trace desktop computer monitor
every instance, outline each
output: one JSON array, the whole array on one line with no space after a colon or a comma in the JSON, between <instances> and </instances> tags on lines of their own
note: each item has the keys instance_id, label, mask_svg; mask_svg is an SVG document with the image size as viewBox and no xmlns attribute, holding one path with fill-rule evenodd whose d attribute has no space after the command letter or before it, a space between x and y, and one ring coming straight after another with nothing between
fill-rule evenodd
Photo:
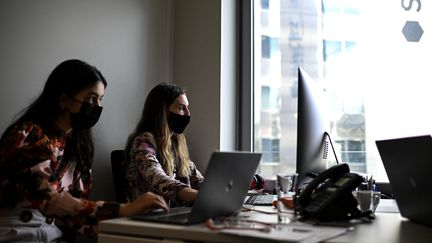
<instances>
[{"instance_id":1,"label":"desktop computer monitor","mask_svg":"<svg viewBox=\"0 0 432 243\"><path fill-rule=\"evenodd\" d=\"M309 175L315 175L325 170L338 162L329 134L330 128L330 121L328 117L329 113L327 102L325 89L312 79L309 75L303 68L298 67L298 98L297 131L297 148L296 171L298 174L299 187L313 177ZM328 153L329 147L331 147L333 154Z\"/></svg>"}]
</instances>

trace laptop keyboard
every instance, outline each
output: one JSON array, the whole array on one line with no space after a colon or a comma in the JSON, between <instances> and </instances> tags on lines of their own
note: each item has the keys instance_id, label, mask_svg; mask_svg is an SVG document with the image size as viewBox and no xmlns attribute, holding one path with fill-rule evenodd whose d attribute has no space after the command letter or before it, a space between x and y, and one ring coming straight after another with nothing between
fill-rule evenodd
<instances>
[{"instance_id":1,"label":"laptop keyboard","mask_svg":"<svg viewBox=\"0 0 432 243\"><path fill-rule=\"evenodd\" d=\"M252 195L243 203L247 205L264 206L271 206L275 196L271 194L258 194L256 195Z\"/></svg>"}]
</instances>

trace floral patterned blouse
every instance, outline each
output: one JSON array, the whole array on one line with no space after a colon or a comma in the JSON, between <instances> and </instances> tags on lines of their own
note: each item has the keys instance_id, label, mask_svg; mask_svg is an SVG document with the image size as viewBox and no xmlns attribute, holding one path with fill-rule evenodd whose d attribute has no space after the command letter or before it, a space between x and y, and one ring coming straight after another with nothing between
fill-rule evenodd
<instances>
[{"instance_id":1,"label":"floral patterned blouse","mask_svg":"<svg viewBox=\"0 0 432 243\"><path fill-rule=\"evenodd\" d=\"M0 147L0 209L12 210L22 208L38 209L48 218L62 219L66 225L75 231L88 236L94 236L94 231L92 226L96 225L99 220L111 218L118 216L120 204L114 202L92 201L87 200L91 187L91 170L84 174L72 164L63 160L63 155L67 135L58 131L54 133L45 131L38 125L31 122L27 122L16 126L6 134Z\"/></svg>"},{"instance_id":2,"label":"floral patterned blouse","mask_svg":"<svg viewBox=\"0 0 432 243\"><path fill-rule=\"evenodd\" d=\"M125 166L129 186L126 193L128 200L132 201L144 193L149 191L163 196L172 205L180 205L186 203L180 201L176 198L177 192L184 187L190 187L198 190L204 178L198 170L193 162L190 160L190 168L191 174L187 177L181 177L175 173L176 168L174 169L174 173L171 177L166 173L157 158L157 150L154 139L152 134L148 132L144 132L136 137L131 148L130 153L131 161L127 161L129 164Z\"/></svg>"}]
</instances>

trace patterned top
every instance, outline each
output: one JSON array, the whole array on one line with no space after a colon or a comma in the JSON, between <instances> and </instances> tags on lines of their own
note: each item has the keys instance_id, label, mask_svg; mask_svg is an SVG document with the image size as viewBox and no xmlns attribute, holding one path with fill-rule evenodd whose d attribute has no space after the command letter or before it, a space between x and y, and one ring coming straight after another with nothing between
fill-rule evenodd
<instances>
[{"instance_id":1,"label":"patterned top","mask_svg":"<svg viewBox=\"0 0 432 243\"><path fill-rule=\"evenodd\" d=\"M47 217L62 219L67 226L76 231L88 236L94 236L93 225L96 225L99 220L111 218L118 216L120 204L112 202L96 201L87 201L91 186L91 171L84 172L75 167L74 163L69 163L63 160L63 156L67 135L58 131L45 131L38 125L31 122L27 122L13 127L8 133L0 146L0 208L9 210L23 208L39 209Z\"/></svg>"},{"instance_id":2,"label":"patterned top","mask_svg":"<svg viewBox=\"0 0 432 243\"><path fill-rule=\"evenodd\" d=\"M142 194L149 191L160 195L170 202L171 206L177 204L183 204L186 202L181 202L176 196L179 190L185 187L190 187L198 190L200 185L203 181L203 177L196 167L194 163L190 160L190 167L191 175L188 177L181 177L175 173L176 169L174 167L174 174L171 176L167 175L157 158L157 150L154 139L152 134L148 132L144 132L136 137L132 145L130 152L131 161L125 167L129 186L126 194L129 201L133 200Z\"/></svg>"}]
</instances>

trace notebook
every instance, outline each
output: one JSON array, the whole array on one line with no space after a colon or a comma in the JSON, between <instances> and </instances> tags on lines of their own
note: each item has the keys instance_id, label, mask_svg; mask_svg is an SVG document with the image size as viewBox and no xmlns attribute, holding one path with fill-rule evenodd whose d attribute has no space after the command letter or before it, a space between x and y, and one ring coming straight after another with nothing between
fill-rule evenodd
<instances>
[{"instance_id":1,"label":"notebook","mask_svg":"<svg viewBox=\"0 0 432 243\"><path fill-rule=\"evenodd\" d=\"M388 176L397 205L402 216L412 221L427 225L432 226L432 171L432 138L429 134L422 136L417 136L383 140L377 140L376 144Z\"/></svg>"},{"instance_id":2,"label":"notebook","mask_svg":"<svg viewBox=\"0 0 432 243\"><path fill-rule=\"evenodd\" d=\"M206 219L232 215L238 212L241 208L251 182L255 173L261 157L261 153L241 152L237 151L235 152L213 152L210 158L208 166L204 174L204 180L200 187L199 193L192 207L187 207L173 208L167 214L162 212L136 215L131 217L132 219L155 222L178 224L194 224L204 222Z\"/></svg>"}]
</instances>

